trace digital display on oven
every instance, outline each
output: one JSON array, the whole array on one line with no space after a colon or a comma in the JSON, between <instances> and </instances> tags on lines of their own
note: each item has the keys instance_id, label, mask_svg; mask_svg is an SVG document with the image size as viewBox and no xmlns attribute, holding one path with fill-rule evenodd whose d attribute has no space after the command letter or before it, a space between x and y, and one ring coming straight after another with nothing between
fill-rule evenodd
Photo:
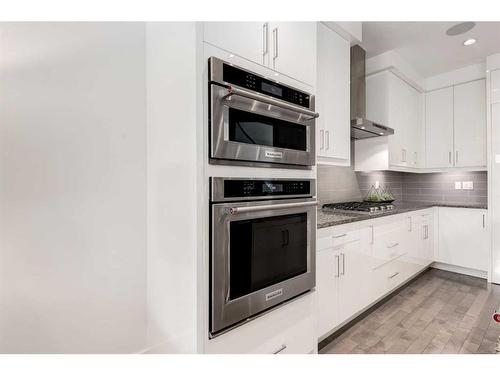
<instances>
[{"instance_id":1,"label":"digital display on oven","mask_svg":"<svg viewBox=\"0 0 500 375\"><path fill-rule=\"evenodd\" d=\"M277 96L282 97L283 93L282 87L281 89L280 87L267 83L268 82L263 82L262 81L261 86L262 91L267 93L272 94Z\"/></svg>"},{"instance_id":2,"label":"digital display on oven","mask_svg":"<svg viewBox=\"0 0 500 375\"><path fill-rule=\"evenodd\" d=\"M283 184L269 183L265 182L262 186L263 193L276 193L283 192Z\"/></svg>"}]
</instances>

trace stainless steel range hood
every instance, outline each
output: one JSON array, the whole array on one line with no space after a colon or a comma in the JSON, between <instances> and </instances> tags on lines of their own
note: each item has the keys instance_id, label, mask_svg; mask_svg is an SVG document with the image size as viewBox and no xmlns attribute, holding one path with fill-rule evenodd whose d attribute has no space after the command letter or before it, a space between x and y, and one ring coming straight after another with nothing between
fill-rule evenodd
<instances>
[{"instance_id":1,"label":"stainless steel range hood","mask_svg":"<svg viewBox=\"0 0 500 375\"><path fill-rule=\"evenodd\" d=\"M354 139L361 139L382 136L390 135L394 134L394 129L385 126L366 119L366 102L365 63L365 53L364 49L356 45L351 48L350 59L351 57L351 71L350 94L351 129L351 137Z\"/></svg>"}]
</instances>

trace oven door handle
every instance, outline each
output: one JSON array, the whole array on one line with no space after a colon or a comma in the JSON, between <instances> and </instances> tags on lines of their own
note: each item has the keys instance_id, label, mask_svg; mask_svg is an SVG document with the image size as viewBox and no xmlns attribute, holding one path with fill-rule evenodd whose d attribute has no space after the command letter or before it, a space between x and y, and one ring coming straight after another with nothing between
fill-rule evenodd
<instances>
[{"instance_id":1,"label":"oven door handle","mask_svg":"<svg viewBox=\"0 0 500 375\"><path fill-rule=\"evenodd\" d=\"M310 116L309 120L319 117L319 113L317 113L308 109L281 101L281 100L270 97L249 91L231 86L227 87L227 93L222 97L225 99L229 98L234 95L235 95L251 99L268 104L273 105L278 107L305 115Z\"/></svg>"},{"instance_id":2,"label":"oven door handle","mask_svg":"<svg viewBox=\"0 0 500 375\"><path fill-rule=\"evenodd\" d=\"M318 202L316 201L309 201L307 202L294 203L280 204L275 204L255 206L236 207L232 207L228 209L228 213L232 215L243 213L254 212L272 209L274 210L279 209L295 208L302 207L313 206L317 206Z\"/></svg>"}]
</instances>

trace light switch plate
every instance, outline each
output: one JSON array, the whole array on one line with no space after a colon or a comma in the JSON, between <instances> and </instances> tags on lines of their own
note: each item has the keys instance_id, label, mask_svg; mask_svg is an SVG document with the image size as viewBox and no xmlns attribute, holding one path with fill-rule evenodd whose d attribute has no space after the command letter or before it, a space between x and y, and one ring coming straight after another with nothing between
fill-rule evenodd
<instances>
[{"instance_id":1,"label":"light switch plate","mask_svg":"<svg viewBox=\"0 0 500 375\"><path fill-rule=\"evenodd\" d=\"M462 182L458 181L456 181L455 184L455 189L458 190L462 189Z\"/></svg>"},{"instance_id":2,"label":"light switch plate","mask_svg":"<svg viewBox=\"0 0 500 375\"><path fill-rule=\"evenodd\" d=\"M462 184L463 189L466 190L473 190L473 181L463 181Z\"/></svg>"}]
</instances>

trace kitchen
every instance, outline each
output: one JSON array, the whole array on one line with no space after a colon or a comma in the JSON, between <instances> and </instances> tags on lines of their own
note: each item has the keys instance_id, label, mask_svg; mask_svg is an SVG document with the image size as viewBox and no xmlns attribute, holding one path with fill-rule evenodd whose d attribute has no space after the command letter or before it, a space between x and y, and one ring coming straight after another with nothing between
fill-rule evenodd
<instances>
[{"instance_id":1,"label":"kitchen","mask_svg":"<svg viewBox=\"0 0 500 375\"><path fill-rule=\"evenodd\" d=\"M249 22L195 21L191 22L0 22L1 149L0 230L0 291L0 353L221 354L455 354L495 353L500 351L500 299L499 184L500 22L391 22L275 21Z\"/></svg>"}]
</instances>

